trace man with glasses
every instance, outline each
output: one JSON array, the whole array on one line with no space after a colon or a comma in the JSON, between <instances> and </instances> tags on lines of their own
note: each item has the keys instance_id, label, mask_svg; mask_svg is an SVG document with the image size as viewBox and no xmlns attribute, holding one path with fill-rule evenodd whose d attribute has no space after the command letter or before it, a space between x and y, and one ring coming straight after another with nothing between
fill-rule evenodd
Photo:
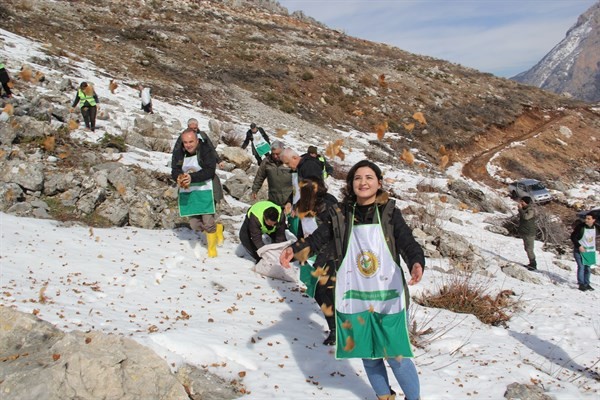
<instances>
[{"instance_id":1,"label":"man with glasses","mask_svg":"<svg viewBox=\"0 0 600 400\"><path fill-rule=\"evenodd\" d=\"M284 206L287 200L290 196L292 192L292 176L290 168L284 165L280 158L285 145L280 141L276 140L271 145L271 153L266 156L261 162L252 187L252 198L256 201L258 192L261 188L266 178L268 187L268 200L280 206Z\"/></svg>"}]
</instances>

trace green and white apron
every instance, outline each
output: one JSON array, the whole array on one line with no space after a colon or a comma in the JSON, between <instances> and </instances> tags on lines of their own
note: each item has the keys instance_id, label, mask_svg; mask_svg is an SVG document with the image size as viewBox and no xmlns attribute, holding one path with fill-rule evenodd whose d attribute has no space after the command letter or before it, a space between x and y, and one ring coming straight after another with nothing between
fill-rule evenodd
<instances>
[{"instance_id":1,"label":"green and white apron","mask_svg":"<svg viewBox=\"0 0 600 400\"><path fill-rule=\"evenodd\" d=\"M271 148L269 143L265 140L260 131L257 131L257 132L253 134L253 138L252 145L253 145L255 150L260 157L262 157L266 154L270 152Z\"/></svg>"},{"instance_id":2,"label":"green and white apron","mask_svg":"<svg viewBox=\"0 0 600 400\"><path fill-rule=\"evenodd\" d=\"M213 186L212 179L202 182L192 182L187 189L179 188L179 194L178 199L180 217L210 214L216 213L213 192ZM201 170L196 155L188 157L185 157L182 168L184 173L193 173Z\"/></svg>"},{"instance_id":3,"label":"green and white apron","mask_svg":"<svg viewBox=\"0 0 600 400\"><path fill-rule=\"evenodd\" d=\"M351 228L348 249L336 276L335 300L336 306L336 358L363 358L372 359L392 357L413 357L407 327L407 318L402 271L390 253L380 223L355 226L351 217ZM377 210L377 221L381 220Z\"/></svg>"},{"instance_id":4,"label":"green and white apron","mask_svg":"<svg viewBox=\"0 0 600 400\"><path fill-rule=\"evenodd\" d=\"M300 266L300 279L306 286L306 294L311 297L314 298L319 277L314 275L315 269L313 266L316 259L316 255L314 255L309 258L305 264ZM300 223L305 237L306 237L313 233L318 228L317 224L316 217L307 217L300 219Z\"/></svg>"},{"instance_id":5,"label":"green and white apron","mask_svg":"<svg viewBox=\"0 0 600 400\"><path fill-rule=\"evenodd\" d=\"M584 252L581 253L582 261L583 265L590 266L596 264L596 229L584 229L583 235L579 242L582 247L584 248Z\"/></svg>"}]
</instances>

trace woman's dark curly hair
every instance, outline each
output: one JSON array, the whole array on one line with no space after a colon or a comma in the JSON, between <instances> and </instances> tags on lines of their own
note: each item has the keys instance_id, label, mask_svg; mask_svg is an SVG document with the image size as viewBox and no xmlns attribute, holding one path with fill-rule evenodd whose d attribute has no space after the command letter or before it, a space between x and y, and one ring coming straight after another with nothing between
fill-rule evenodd
<instances>
[{"instance_id":1,"label":"woman's dark curly hair","mask_svg":"<svg viewBox=\"0 0 600 400\"><path fill-rule=\"evenodd\" d=\"M352 203L356 202L356 195L353 190L353 183L356 172L359 168L367 167L374 171L376 176L380 183L383 181L383 177L381 169L374 163L369 160L365 159L355 164L349 171L346 177L346 187L342 191L344 198L344 202L348 203ZM379 188L377 192L377 197L383 192L383 188Z\"/></svg>"}]
</instances>

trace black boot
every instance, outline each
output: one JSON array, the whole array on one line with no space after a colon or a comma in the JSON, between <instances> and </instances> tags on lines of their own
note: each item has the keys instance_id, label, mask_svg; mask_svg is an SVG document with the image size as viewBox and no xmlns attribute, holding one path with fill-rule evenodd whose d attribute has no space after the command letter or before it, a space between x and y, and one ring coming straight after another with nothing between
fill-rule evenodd
<instances>
[{"instance_id":1,"label":"black boot","mask_svg":"<svg viewBox=\"0 0 600 400\"><path fill-rule=\"evenodd\" d=\"M328 337L324 340L323 344L328 346L332 346L336 344L336 332L335 321L335 317L331 316L332 317L326 317L326 321L329 329L329 333Z\"/></svg>"},{"instance_id":2,"label":"black boot","mask_svg":"<svg viewBox=\"0 0 600 400\"><path fill-rule=\"evenodd\" d=\"M592 288L590 284L586 284L588 285L585 285L585 290L592 291L595 289L593 288Z\"/></svg>"},{"instance_id":3,"label":"black boot","mask_svg":"<svg viewBox=\"0 0 600 400\"><path fill-rule=\"evenodd\" d=\"M328 336L323 342L324 345L329 346L334 346L336 343L336 334L335 329L334 331L330 331Z\"/></svg>"},{"instance_id":4,"label":"black boot","mask_svg":"<svg viewBox=\"0 0 600 400\"><path fill-rule=\"evenodd\" d=\"M528 266L526 268L531 271L533 271L537 270L537 264L535 259L531 260Z\"/></svg>"},{"instance_id":5,"label":"black boot","mask_svg":"<svg viewBox=\"0 0 600 400\"><path fill-rule=\"evenodd\" d=\"M581 291L585 291L587 290L587 286L583 284L579 284L578 287L579 290Z\"/></svg>"}]
</instances>

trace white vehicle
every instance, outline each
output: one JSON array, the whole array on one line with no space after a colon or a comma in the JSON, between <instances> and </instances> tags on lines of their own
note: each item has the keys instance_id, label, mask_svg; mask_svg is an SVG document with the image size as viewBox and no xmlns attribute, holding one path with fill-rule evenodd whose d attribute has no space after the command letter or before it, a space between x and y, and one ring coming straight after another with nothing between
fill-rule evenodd
<instances>
[{"instance_id":1,"label":"white vehicle","mask_svg":"<svg viewBox=\"0 0 600 400\"><path fill-rule=\"evenodd\" d=\"M541 203L548 202L552 200L552 195L548 190L540 181L533 179L523 179L518 181L511 183L508 187L511 197L516 198L521 198L526 196L531 197L533 201L537 203Z\"/></svg>"}]
</instances>

